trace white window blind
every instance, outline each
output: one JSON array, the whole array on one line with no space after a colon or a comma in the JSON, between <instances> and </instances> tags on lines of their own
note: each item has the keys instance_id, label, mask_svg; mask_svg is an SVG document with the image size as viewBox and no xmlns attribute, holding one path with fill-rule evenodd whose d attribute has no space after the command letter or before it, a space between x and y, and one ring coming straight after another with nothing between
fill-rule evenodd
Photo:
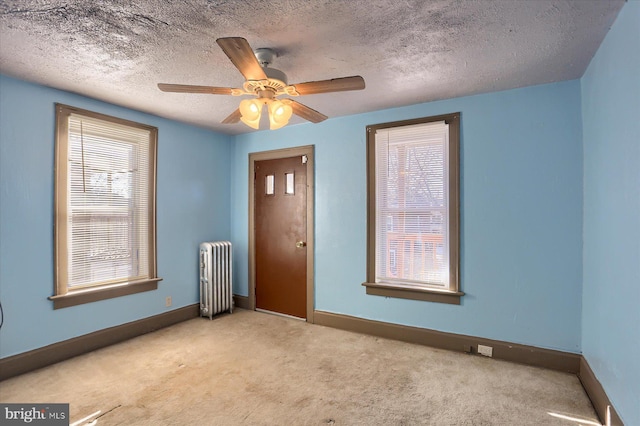
<instances>
[{"instance_id":1,"label":"white window blind","mask_svg":"<svg viewBox=\"0 0 640 426\"><path fill-rule=\"evenodd\" d=\"M375 241L375 265L376 283L381 282L449 288L449 190L448 186L449 166L449 125L441 121L376 130L375 139L376 230Z\"/></svg>"},{"instance_id":2,"label":"white window blind","mask_svg":"<svg viewBox=\"0 0 640 426\"><path fill-rule=\"evenodd\" d=\"M134 281L149 278L151 249L149 236L151 215L154 207L150 194L153 190L150 169L150 130L134 127L72 113L68 117L67 187L66 208L67 215L66 256L67 267L66 286L68 290L76 288Z\"/></svg>"}]
</instances>

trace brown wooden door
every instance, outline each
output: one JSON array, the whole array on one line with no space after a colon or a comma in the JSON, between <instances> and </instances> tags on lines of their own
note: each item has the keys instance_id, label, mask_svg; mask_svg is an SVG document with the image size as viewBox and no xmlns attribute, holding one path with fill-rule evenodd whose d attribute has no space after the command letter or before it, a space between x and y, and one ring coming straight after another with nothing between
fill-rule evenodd
<instances>
[{"instance_id":1,"label":"brown wooden door","mask_svg":"<svg viewBox=\"0 0 640 426\"><path fill-rule=\"evenodd\" d=\"M255 263L256 273L255 286L256 308L285 314L306 319L307 256L306 239L307 188L306 163L301 155L289 158L255 161L255 192Z\"/></svg>"}]
</instances>

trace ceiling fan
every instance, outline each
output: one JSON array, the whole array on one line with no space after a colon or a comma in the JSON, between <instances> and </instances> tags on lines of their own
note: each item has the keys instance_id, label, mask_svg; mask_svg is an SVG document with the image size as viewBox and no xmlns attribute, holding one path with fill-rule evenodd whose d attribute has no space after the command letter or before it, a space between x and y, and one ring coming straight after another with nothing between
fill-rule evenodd
<instances>
[{"instance_id":1,"label":"ceiling fan","mask_svg":"<svg viewBox=\"0 0 640 426\"><path fill-rule=\"evenodd\" d=\"M273 49L261 48L253 51L246 39L238 37L217 38L217 43L246 79L242 88L235 88L159 83L158 88L165 92L213 94L240 96L245 95L252 95L256 98L242 100L238 108L221 122L225 124L233 124L241 121L255 129L259 128L263 107L267 106L271 131L286 125L293 113L307 120L316 123L326 120L327 116L301 103L289 98L277 99L279 95L295 96L365 89L365 83L361 75L288 85L286 74L279 70L267 67L277 55Z\"/></svg>"}]
</instances>

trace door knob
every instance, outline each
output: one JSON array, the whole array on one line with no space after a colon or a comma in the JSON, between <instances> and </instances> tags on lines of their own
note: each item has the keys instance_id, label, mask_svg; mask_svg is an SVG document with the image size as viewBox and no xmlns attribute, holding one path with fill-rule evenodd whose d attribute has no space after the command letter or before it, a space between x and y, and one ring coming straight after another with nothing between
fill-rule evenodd
<instances>
[{"instance_id":1,"label":"door knob","mask_svg":"<svg viewBox=\"0 0 640 426\"><path fill-rule=\"evenodd\" d=\"M305 247L306 246L306 242L302 241L297 241L296 243L296 247L299 248Z\"/></svg>"}]
</instances>

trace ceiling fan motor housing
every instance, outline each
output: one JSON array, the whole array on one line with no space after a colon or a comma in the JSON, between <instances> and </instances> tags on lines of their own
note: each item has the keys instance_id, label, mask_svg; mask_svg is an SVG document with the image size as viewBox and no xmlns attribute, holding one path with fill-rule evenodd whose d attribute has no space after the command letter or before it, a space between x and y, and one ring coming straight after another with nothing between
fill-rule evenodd
<instances>
[{"instance_id":1,"label":"ceiling fan motor housing","mask_svg":"<svg viewBox=\"0 0 640 426\"><path fill-rule=\"evenodd\" d=\"M285 73L275 68L263 68L267 78L266 80L246 80L243 86L245 91L256 94L261 97L266 97L271 98L278 94L283 92L287 86L287 77Z\"/></svg>"},{"instance_id":2,"label":"ceiling fan motor housing","mask_svg":"<svg viewBox=\"0 0 640 426\"><path fill-rule=\"evenodd\" d=\"M276 80L281 83L282 83L283 87L287 85L287 77L285 73L277 69L273 68L264 68L265 73L269 79L270 80Z\"/></svg>"},{"instance_id":3,"label":"ceiling fan motor housing","mask_svg":"<svg viewBox=\"0 0 640 426\"><path fill-rule=\"evenodd\" d=\"M273 49L267 48L258 48L253 52L268 79L257 82L253 81L247 81L245 84L245 90L252 92L257 92L272 89L274 93L282 90L288 85L288 80L285 73L275 68L269 68L269 66L278 55Z\"/></svg>"}]
</instances>

